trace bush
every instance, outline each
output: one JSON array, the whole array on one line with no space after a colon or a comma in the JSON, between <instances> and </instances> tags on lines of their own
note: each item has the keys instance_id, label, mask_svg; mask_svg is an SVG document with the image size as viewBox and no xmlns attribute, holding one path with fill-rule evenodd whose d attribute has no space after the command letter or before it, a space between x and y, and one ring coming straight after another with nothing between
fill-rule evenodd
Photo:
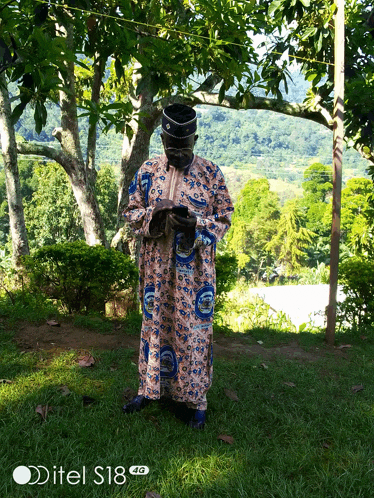
<instances>
[{"instance_id":1,"label":"bush","mask_svg":"<svg viewBox=\"0 0 374 498\"><path fill-rule=\"evenodd\" d=\"M230 255L225 253L223 254L217 254L215 262L216 272L216 295L215 310L220 309L227 293L234 288L237 280L237 259L235 255Z\"/></svg>"},{"instance_id":2,"label":"bush","mask_svg":"<svg viewBox=\"0 0 374 498\"><path fill-rule=\"evenodd\" d=\"M31 293L24 289L18 288L20 289L7 289L7 293L0 294L0 317L10 319L15 321L22 320L26 320L30 322L36 322L50 318L56 318L58 315L58 309L49 300L39 293Z\"/></svg>"},{"instance_id":3,"label":"bush","mask_svg":"<svg viewBox=\"0 0 374 498\"><path fill-rule=\"evenodd\" d=\"M329 282L330 271L330 267L325 265L326 264L322 262L317 264L317 268L302 268L299 273L300 277L297 284L306 285L328 284Z\"/></svg>"},{"instance_id":4,"label":"bush","mask_svg":"<svg viewBox=\"0 0 374 498\"><path fill-rule=\"evenodd\" d=\"M111 299L120 291L131 288L135 291L138 279L137 269L129 256L112 249L107 249L100 245L88 246L83 240L70 243L61 243L40 248L33 256L24 257L25 267L30 279L30 290L38 290L50 298L59 300L69 313L94 311L105 312L105 302Z\"/></svg>"},{"instance_id":5,"label":"bush","mask_svg":"<svg viewBox=\"0 0 374 498\"><path fill-rule=\"evenodd\" d=\"M366 259L355 257L346 260L340 265L339 272L339 282L342 286L342 289L346 296L345 301L338 304L338 311L337 318L340 323L347 322L353 326L370 325L374 323L374 262Z\"/></svg>"}]
</instances>

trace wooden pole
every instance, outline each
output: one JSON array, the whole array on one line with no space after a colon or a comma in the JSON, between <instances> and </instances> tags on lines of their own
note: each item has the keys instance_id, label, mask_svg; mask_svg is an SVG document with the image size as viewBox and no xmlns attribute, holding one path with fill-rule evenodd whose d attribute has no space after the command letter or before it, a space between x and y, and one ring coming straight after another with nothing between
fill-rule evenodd
<instances>
[{"instance_id":1,"label":"wooden pole","mask_svg":"<svg viewBox=\"0 0 374 498\"><path fill-rule=\"evenodd\" d=\"M337 292L339 256L340 223L341 203L342 165L343 142L344 128L343 124L344 116L344 40L345 36L344 23L344 0L335 0L337 7L335 19L334 63L334 114L333 137L333 204L330 259L330 284L329 301L327 317L327 325L325 339L329 345L333 345L335 337Z\"/></svg>"}]
</instances>

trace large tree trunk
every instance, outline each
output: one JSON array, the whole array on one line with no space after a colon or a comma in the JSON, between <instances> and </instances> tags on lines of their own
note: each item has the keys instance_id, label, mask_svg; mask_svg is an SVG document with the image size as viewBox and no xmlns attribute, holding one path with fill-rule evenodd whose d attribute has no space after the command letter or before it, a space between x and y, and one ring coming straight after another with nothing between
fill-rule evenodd
<instances>
[{"instance_id":1,"label":"large tree trunk","mask_svg":"<svg viewBox=\"0 0 374 498\"><path fill-rule=\"evenodd\" d=\"M140 96L136 96L135 92L137 83L141 75L137 70L141 67L139 63L135 63L132 81L132 85L130 89L129 97L133 106L133 117L129 124L132 130L132 136L130 139L125 132L123 141L118 201L116 234L111 242L111 246L116 248L122 252L130 254L136 260L137 251L137 245L136 240L132 232L126 224L120 228L123 223L123 212L128 204L128 189L135 173L144 161L148 160L150 140L153 133L157 126L163 110L153 103L154 95L150 89L145 88ZM140 118L136 116L140 113L144 115ZM141 119L142 126L137 121Z\"/></svg>"},{"instance_id":2,"label":"large tree trunk","mask_svg":"<svg viewBox=\"0 0 374 498\"><path fill-rule=\"evenodd\" d=\"M11 108L7 86L4 73L0 74L0 132L3 158L4 162L7 197L9 212L10 230L12 241L12 246L13 252L12 257L14 266L21 266L21 256L29 254L29 248L25 223L17 160L17 146L15 136L14 128L11 122Z\"/></svg>"},{"instance_id":3,"label":"large tree trunk","mask_svg":"<svg viewBox=\"0 0 374 498\"><path fill-rule=\"evenodd\" d=\"M107 246L103 222L94 190L94 183L96 178L94 161L96 144L96 127L90 130L88 141L88 155L87 164L84 163L79 137L74 69L74 64L73 60L66 60L65 65L65 73L63 78L65 90L60 90L61 126L53 131L53 135L60 142L63 153L63 159L60 163L68 174L74 195L80 211L86 242L90 245L100 244ZM66 26L58 25L57 30L65 37L68 49L74 51L73 25L68 21ZM93 97L97 102L101 83L102 65L95 66L95 75Z\"/></svg>"},{"instance_id":4,"label":"large tree trunk","mask_svg":"<svg viewBox=\"0 0 374 498\"><path fill-rule=\"evenodd\" d=\"M80 210L85 237L87 244L92 246L98 244L108 246L106 239L99 206L94 192L94 188L85 175L82 180L82 175L77 175L73 173L69 175L73 192Z\"/></svg>"}]
</instances>

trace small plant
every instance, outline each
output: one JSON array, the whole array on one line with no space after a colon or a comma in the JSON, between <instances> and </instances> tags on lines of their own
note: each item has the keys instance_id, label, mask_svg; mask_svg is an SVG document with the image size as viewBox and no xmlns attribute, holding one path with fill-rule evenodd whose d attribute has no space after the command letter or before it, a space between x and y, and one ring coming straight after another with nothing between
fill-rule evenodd
<instances>
[{"instance_id":1,"label":"small plant","mask_svg":"<svg viewBox=\"0 0 374 498\"><path fill-rule=\"evenodd\" d=\"M129 288L136 289L138 277L137 269L129 256L112 249L107 249L100 245L88 246L83 240L70 243L63 243L43 247L36 251L34 255L25 257L24 261L26 270L30 279L30 290L38 290L51 299L59 300L69 313L86 313L90 311L105 312L105 303L114 297L118 292Z\"/></svg>"},{"instance_id":2,"label":"small plant","mask_svg":"<svg viewBox=\"0 0 374 498\"><path fill-rule=\"evenodd\" d=\"M233 289L236 283L237 279L237 267L238 269L237 259L235 255L231 255L227 253L222 254L217 254L215 263L216 269L216 296L215 309L218 310L222 308L228 292Z\"/></svg>"},{"instance_id":3,"label":"small plant","mask_svg":"<svg viewBox=\"0 0 374 498\"><path fill-rule=\"evenodd\" d=\"M317 268L303 268L300 272L300 277L297 284L308 285L327 284L329 281L329 267L322 262L317 264Z\"/></svg>"},{"instance_id":4,"label":"small plant","mask_svg":"<svg viewBox=\"0 0 374 498\"><path fill-rule=\"evenodd\" d=\"M257 327L270 328L286 331L296 331L296 329L287 315L282 312L275 313L270 306L257 296L251 293L249 288L245 289L242 285L238 285L234 290L228 293L222 308L218 310L215 316L215 324L218 328L223 330L228 328L237 332L244 332Z\"/></svg>"},{"instance_id":5,"label":"small plant","mask_svg":"<svg viewBox=\"0 0 374 498\"><path fill-rule=\"evenodd\" d=\"M353 257L344 261L341 265L339 271L339 282L346 297L344 301L338 304L338 308L337 319L340 324L347 323L354 327L369 326L374 323L374 262L363 258Z\"/></svg>"}]
</instances>

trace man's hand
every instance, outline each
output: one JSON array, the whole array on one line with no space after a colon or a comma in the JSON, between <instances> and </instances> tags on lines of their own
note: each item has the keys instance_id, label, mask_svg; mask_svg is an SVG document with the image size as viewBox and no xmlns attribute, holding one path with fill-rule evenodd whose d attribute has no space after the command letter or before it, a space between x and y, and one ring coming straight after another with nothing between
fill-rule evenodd
<instances>
[{"instance_id":1,"label":"man's hand","mask_svg":"<svg viewBox=\"0 0 374 498\"><path fill-rule=\"evenodd\" d=\"M189 214L188 217L182 217L173 213L172 213L168 215L168 222L170 227L174 230L176 230L184 232L189 232L194 231L196 225L197 219L194 215Z\"/></svg>"},{"instance_id":2,"label":"man's hand","mask_svg":"<svg viewBox=\"0 0 374 498\"><path fill-rule=\"evenodd\" d=\"M152 217L154 217L159 213L163 211L171 211L174 206L175 206L174 202L168 199L163 199L158 202L157 203L153 210Z\"/></svg>"},{"instance_id":3,"label":"man's hand","mask_svg":"<svg viewBox=\"0 0 374 498\"><path fill-rule=\"evenodd\" d=\"M160 236L161 234L165 234L166 226L166 217L171 211L175 205L174 202L168 199L163 199L158 202L154 208L152 213L152 217L149 228L150 234L152 236Z\"/></svg>"}]
</instances>

